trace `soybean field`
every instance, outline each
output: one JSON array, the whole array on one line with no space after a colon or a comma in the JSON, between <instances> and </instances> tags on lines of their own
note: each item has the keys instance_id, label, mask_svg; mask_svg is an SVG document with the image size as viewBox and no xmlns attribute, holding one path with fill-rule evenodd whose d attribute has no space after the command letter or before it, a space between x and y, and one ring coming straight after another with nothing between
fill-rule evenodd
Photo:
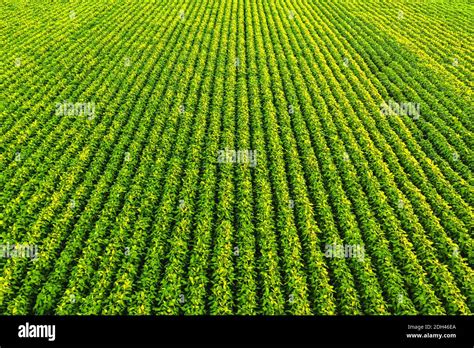
<instances>
[{"instance_id":1,"label":"soybean field","mask_svg":"<svg viewBox=\"0 0 474 348\"><path fill-rule=\"evenodd\" d=\"M0 314L79 315L471 315L474 310L474 98L474 2L467 0L151 0L147 1L117 0L3 0L0 9Z\"/></svg>"}]
</instances>

